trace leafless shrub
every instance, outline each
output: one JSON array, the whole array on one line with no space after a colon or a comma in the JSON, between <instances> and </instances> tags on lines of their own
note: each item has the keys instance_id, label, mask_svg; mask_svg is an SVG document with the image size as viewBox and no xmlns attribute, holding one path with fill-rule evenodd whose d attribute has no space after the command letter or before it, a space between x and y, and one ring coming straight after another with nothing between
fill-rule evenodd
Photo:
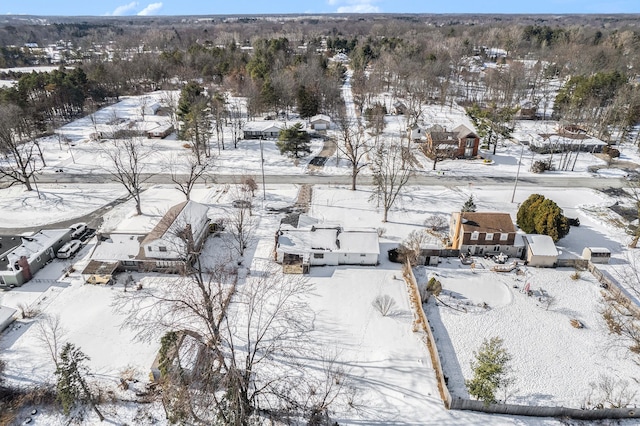
<instances>
[{"instance_id":1,"label":"leafless shrub","mask_svg":"<svg viewBox=\"0 0 640 426\"><path fill-rule=\"evenodd\" d=\"M637 393L630 386L628 381L617 379L613 377L605 375L600 375L598 382L591 382L589 386L597 392L596 402L594 404L596 408L624 408L630 406L633 402Z\"/></svg>"},{"instance_id":2,"label":"leafless shrub","mask_svg":"<svg viewBox=\"0 0 640 426\"><path fill-rule=\"evenodd\" d=\"M387 229L383 227L378 227L377 230L378 237L381 238L385 236L386 235Z\"/></svg>"},{"instance_id":3,"label":"leafless shrub","mask_svg":"<svg viewBox=\"0 0 640 426\"><path fill-rule=\"evenodd\" d=\"M383 316L387 316L392 310L396 304L395 300L389 295L382 295L376 297L372 303L373 307Z\"/></svg>"},{"instance_id":4,"label":"leafless shrub","mask_svg":"<svg viewBox=\"0 0 640 426\"><path fill-rule=\"evenodd\" d=\"M580 271L576 270L570 276L571 279L575 281L580 279L581 275L580 276Z\"/></svg>"},{"instance_id":5,"label":"leafless shrub","mask_svg":"<svg viewBox=\"0 0 640 426\"><path fill-rule=\"evenodd\" d=\"M442 215L438 214L434 214L427 217L424 221L424 226L434 231L446 231L449 225L447 219Z\"/></svg>"},{"instance_id":6,"label":"leafless shrub","mask_svg":"<svg viewBox=\"0 0 640 426\"><path fill-rule=\"evenodd\" d=\"M29 319L34 318L39 315L40 311L38 308L28 305L24 303L19 303L17 306L21 313L23 319Z\"/></svg>"}]
</instances>

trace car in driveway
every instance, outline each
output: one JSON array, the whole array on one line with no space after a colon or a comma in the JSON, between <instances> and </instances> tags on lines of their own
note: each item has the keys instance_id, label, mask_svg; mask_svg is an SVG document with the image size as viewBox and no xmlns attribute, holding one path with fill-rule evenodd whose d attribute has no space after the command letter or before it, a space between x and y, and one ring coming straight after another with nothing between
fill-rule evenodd
<instances>
[{"instance_id":1,"label":"car in driveway","mask_svg":"<svg viewBox=\"0 0 640 426\"><path fill-rule=\"evenodd\" d=\"M66 259L71 257L77 253L82 247L82 241L75 239L66 243L57 251L56 256L61 259Z\"/></svg>"},{"instance_id":2,"label":"car in driveway","mask_svg":"<svg viewBox=\"0 0 640 426\"><path fill-rule=\"evenodd\" d=\"M81 237L88 229L87 224L85 223L79 222L81 223L77 223L70 226L70 229L72 229L71 238L73 239L77 239Z\"/></svg>"}]
</instances>

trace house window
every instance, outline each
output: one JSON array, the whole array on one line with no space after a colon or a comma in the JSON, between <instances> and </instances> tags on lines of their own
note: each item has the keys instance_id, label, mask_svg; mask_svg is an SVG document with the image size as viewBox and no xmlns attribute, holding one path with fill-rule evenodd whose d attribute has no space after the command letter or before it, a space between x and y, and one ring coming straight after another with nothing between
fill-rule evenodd
<instances>
[{"instance_id":1,"label":"house window","mask_svg":"<svg viewBox=\"0 0 640 426\"><path fill-rule=\"evenodd\" d=\"M506 233L501 233L500 237L500 241L507 241L508 239L508 235L510 234Z\"/></svg>"},{"instance_id":2,"label":"house window","mask_svg":"<svg viewBox=\"0 0 640 426\"><path fill-rule=\"evenodd\" d=\"M150 252L152 251L152 247L150 246L146 248L148 249L147 250Z\"/></svg>"},{"instance_id":3,"label":"house window","mask_svg":"<svg viewBox=\"0 0 640 426\"><path fill-rule=\"evenodd\" d=\"M496 252L500 251L500 246L495 246L494 248L494 252Z\"/></svg>"},{"instance_id":4,"label":"house window","mask_svg":"<svg viewBox=\"0 0 640 426\"><path fill-rule=\"evenodd\" d=\"M314 259L323 259L324 257L324 253L314 253Z\"/></svg>"},{"instance_id":5,"label":"house window","mask_svg":"<svg viewBox=\"0 0 640 426\"><path fill-rule=\"evenodd\" d=\"M493 241L494 235L493 233L486 233L485 236L485 240L488 241Z\"/></svg>"},{"instance_id":6,"label":"house window","mask_svg":"<svg viewBox=\"0 0 640 426\"><path fill-rule=\"evenodd\" d=\"M466 147L469 148L473 148L475 144L475 139L473 138L470 138L466 139Z\"/></svg>"},{"instance_id":7,"label":"house window","mask_svg":"<svg viewBox=\"0 0 640 426\"><path fill-rule=\"evenodd\" d=\"M168 249L164 246L159 246L158 248L160 252L166 252L167 250Z\"/></svg>"},{"instance_id":8,"label":"house window","mask_svg":"<svg viewBox=\"0 0 640 426\"><path fill-rule=\"evenodd\" d=\"M360 254L360 257L366 257L366 254Z\"/></svg>"},{"instance_id":9,"label":"house window","mask_svg":"<svg viewBox=\"0 0 640 426\"><path fill-rule=\"evenodd\" d=\"M478 240L479 238L479 232L475 231L476 232L472 232L470 238L472 240Z\"/></svg>"}]
</instances>

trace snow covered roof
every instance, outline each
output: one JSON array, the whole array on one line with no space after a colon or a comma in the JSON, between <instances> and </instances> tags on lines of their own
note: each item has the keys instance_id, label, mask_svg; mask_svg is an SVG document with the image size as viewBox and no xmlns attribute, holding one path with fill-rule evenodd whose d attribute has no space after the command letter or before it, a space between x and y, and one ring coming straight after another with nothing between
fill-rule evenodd
<instances>
[{"instance_id":1,"label":"snow covered roof","mask_svg":"<svg viewBox=\"0 0 640 426\"><path fill-rule=\"evenodd\" d=\"M558 253L557 249L553 240L550 236L546 235L532 234L528 234L523 236L531 252L535 256L548 256L557 257Z\"/></svg>"},{"instance_id":2,"label":"snow covered roof","mask_svg":"<svg viewBox=\"0 0 640 426\"><path fill-rule=\"evenodd\" d=\"M12 252L7 255L7 259L10 267L24 255L30 262L48 250L59 240L65 237L72 230L68 229L52 229L42 230L28 237L22 237L22 244L14 249Z\"/></svg>"},{"instance_id":3,"label":"snow covered roof","mask_svg":"<svg viewBox=\"0 0 640 426\"><path fill-rule=\"evenodd\" d=\"M4 330L14 319L14 314L17 312L16 309L5 306L0 306L0 332Z\"/></svg>"},{"instance_id":4,"label":"snow covered roof","mask_svg":"<svg viewBox=\"0 0 640 426\"><path fill-rule=\"evenodd\" d=\"M248 122L243 126L243 131L264 132L275 131L279 131L284 128L284 124L280 122L266 121L254 121L252 122Z\"/></svg>"},{"instance_id":5,"label":"snow covered roof","mask_svg":"<svg viewBox=\"0 0 640 426\"><path fill-rule=\"evenodd\" d=\"M94 251L91 257L96 260L125 260L134 259L138 254L140 250L140 244L144 237L143 235L121 234L111 234L108 239L99 242Z\"/></svg>"},{"instance_id":6,"label":"snow covered roof","mask_svg":"<svg viewBox=\"0 0 640 426\"><path fill-rule=\"evenodd\" d=\"M325 121L329 123L331 120L329 116L324 114L318 114L310 118L310 122Z\"/></svg>"},{"instance_id":7,"label":"snow covered roof","mask_svg":"<svg viewBox=\"0 0 640 426\"><path fill-rule=\"evenodd\" d=\"M313 227L309 229L296 229L287 227L282 229L278 241L280 247L286 247L288 252L306 253L311 252L365 253L371 253L379 254L378 234L376 230L370 229L353 229L344 231L339 227L329 227L325 228L317 227Z\"/></svg>"}]
</instances>

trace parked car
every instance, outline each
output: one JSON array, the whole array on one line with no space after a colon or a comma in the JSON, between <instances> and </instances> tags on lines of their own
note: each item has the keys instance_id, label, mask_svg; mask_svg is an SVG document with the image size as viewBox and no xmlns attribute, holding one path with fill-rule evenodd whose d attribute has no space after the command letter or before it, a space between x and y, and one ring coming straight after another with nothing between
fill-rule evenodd
<instances>
[{"instance_id":1,"label":"parked car","mask_svg":"<svg viewBox=\"0 0 640 426\"><path fill-rule=\"evenodd\" d=\"M75 239L68 242L61 247L57 252L57 257L63 259L69 258L76 254L81 248L82 244L80 240Z\"/></svg>"},{"instance_id":2,"label":"parked car","mask_svg":"<svg viewBox=\"0 0 640 426\"><path fill-rule=\"evenodd\" d=\"M86 223L77 223L75 224L70 226L70 230L71 228L73 230L71 236L72 239L77 239L83 235L88 229Z\"/></svg>"}]
</instances>

